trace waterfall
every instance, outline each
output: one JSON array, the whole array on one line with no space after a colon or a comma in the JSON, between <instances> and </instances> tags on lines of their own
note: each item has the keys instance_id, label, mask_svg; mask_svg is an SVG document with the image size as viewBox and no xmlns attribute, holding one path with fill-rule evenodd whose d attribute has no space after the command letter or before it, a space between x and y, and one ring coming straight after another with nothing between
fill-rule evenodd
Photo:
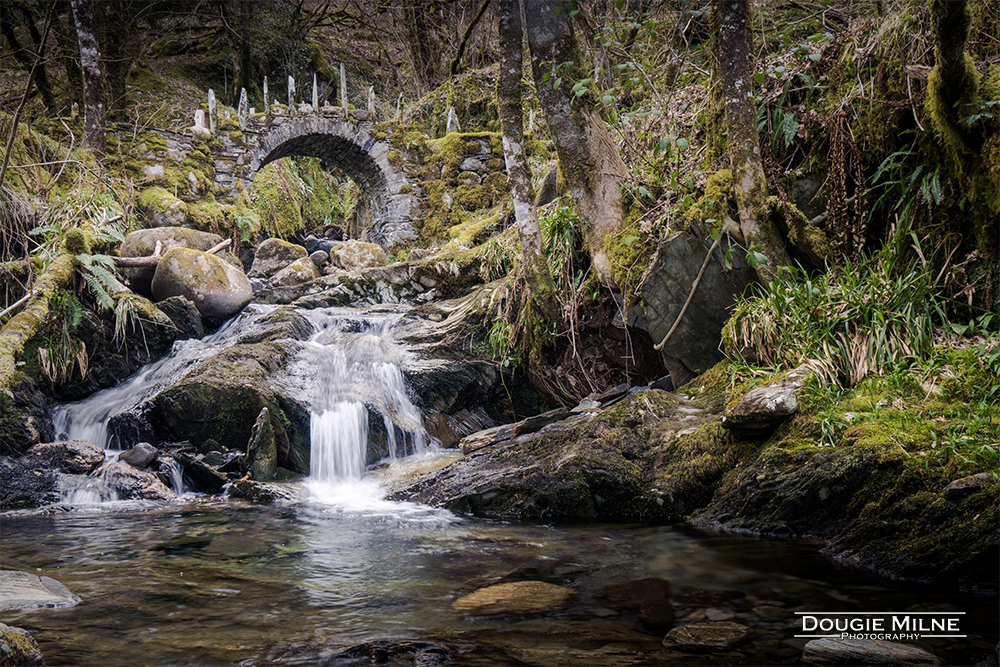
<instances>
[{"instance_id":1,"label":"waterfall","mask_svg":"<svg viewBox=\"0 0 1000 667\"><path fill-rule=\"evenodd\" d=\"M403 316L397 313L366 313L362 316L356 311L345 309L325 309L304 313L317 329L290 372L292 385L298 378L300 392L304 393L311 408L310 476L313 481L327 484L356 481L363 477L366 464L381 457L391 459L428 451L433 445L423 425L420 412L409 397L401 369L410 354L393 337L392 328ZM380 423L384 428L384 446L381 440L383 435L370 432Z\"/></svg>"},{"instance_id":2,"label":"waterfall","mask_svg":"<svg viewBox=\"0 0 1000 667\"><path fill-rule=\"evenodd\" d=\"M202 364L222 349L239 342L240 338L256 330L258 321L272 311L274 307L254 306L246 309L238 316L228 322L215 333L200 340L194 339L176 341L169 356L145 366L134 376L117 386L100 391L84 400L58 406L52 414L56 441L74 439L85 439L108 449L120 449L113 435L109 433L108 426L110 418L131 409Z\"/></svg>"}]
</instances>

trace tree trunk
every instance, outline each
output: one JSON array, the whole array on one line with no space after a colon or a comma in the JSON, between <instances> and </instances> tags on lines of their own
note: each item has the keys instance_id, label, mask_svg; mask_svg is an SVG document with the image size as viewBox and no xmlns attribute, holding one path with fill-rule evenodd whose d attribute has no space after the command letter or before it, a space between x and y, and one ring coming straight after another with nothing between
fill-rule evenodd
<instances>
[{"instance_id":1,"label":"tree trunk","mask_svg":"<svg viewBox=\"0 0 1000 667\"><path fill-rule=\"evenodd\" d=\"M57 111L51 87L48 79L44 59L44 50L45 46L34 22L34 18L27 6L21 6L21 12L29 31L34 47L34 53L21 45L14 31L14 19L12 10L8 8L0 8L0 29L7 40L12 54L21 66L29 70L35 67L35 74L34 81L46 109L54 115ZM36 66L35 60L40 60Z\"/></svg>"},{"instance_id":2,"label":"tree trunk","mask_svg":"<svg viewBox=\"0 0 1000 667\"><path fill-rule=\"evenodd\" d=\"M499 48L501 56L497 86L498 107L504 153L521 249L521 271L529 289L528 301L532 310L531 324L551 322L558 317L558 307L552 277L543 254L540 228L533 201L532 186L523 148L523 111L522 107L523 35L520 4L518 0L500 0L499 22Z\"/></svg>"},{"instance_id":3,"label":"tree trunk","mask_svg":"<svg viewBox=\"0 0 1000 667\"><path fill-rule=\"evenodd\" d=\"M716 0L715 16L718 26L717 33L718 55L716 61L716 71L722 84L728 139L728 146L733 176L733 194L737 202L740 227L752 251L757 250L766 257L766 262L756 262L756 272L761 281L767 283L777 277L777 267L785 262L784 243L766 208L767 184L761 156L756 124L757 117L751 86L752 78L748 26L748 0Z\"/></svg>"},{"instance_id":4,"label":"tree trunk","mask_svg":"<svg viewBox=\"0 0 1000 667\"><path fill-rule=\"evenodd\" d=\"M958 120L969 113L961 108L963 104L967 105L978 97L978 75L971 60L965 53L965 47L969 36L972 18L967 0L930 0L930 15L934 46L935 65L928 79L928 105L934 128L949 150L949 156L956 164L960 164L959 156L966 151L976 152L981 148L969 128L963 128Z\"/></svg>"},{"instance_id":5,"label":"tree trunk","mask_svg":"<svg viewBox=\"0 0 1000 667\"><path fill-rule=\"evenodd\" d=\"M435 47L437 40L432 34L432 25L427 16L428 8L423 1L409 3L404 10L404 18L417 81L422 87L424 91L432 89L437 83L438 52Z\"/></svg>"},{"instance_id":6,"label":"tree trunk","mask_svg":"<svg viewBox=\"0 0 1000 667\"><path fill-rule=\"evenodd\" d=\"M73 104L83 105L82 74L79 64L79 51L74 28L64 24L61 15L57 12L53 25L56 35L59 53L59 58L66 70L67 86L67 107L71 108Z\"/></svg>"},{"instance_id":7,"label":"tree trunk","mask_svg":"<svg viewBox=\"0 0 1000 667\"><path fill-rule=\"evenodd\" d=\"M524 0L524 6L528 41L536 90L558 157L560 167L583 224L583 233L596 275L605 284L616 287L604 242L620 226L623 216L621 188L627 178L627 171L617 148L613 142L586 86L584 94L578 96L572 87L586 76L579 71L583 62L564 3L559 0Z\"/></svg>"},{"instance_id":8,"label":"tree trunk","mask_svg":"<svg viewBox=\"0 0 1000 667\"><path fill-rule=\"evenodd\" d=\"M96 37L90 0L70 0L78 39L83 76L84 94L84 130L83 145L98 154L104 155L106 144L106 109L99 49Z\"/></svg>"}]
</instances>

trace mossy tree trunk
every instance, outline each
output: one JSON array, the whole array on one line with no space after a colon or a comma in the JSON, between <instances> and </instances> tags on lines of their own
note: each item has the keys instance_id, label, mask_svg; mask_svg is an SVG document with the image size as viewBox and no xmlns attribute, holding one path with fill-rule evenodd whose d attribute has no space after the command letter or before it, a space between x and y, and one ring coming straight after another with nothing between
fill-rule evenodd
<instances>
[{"instance_id":1,"label":"mossy tree trunk","mask_svg":"<svg viewBox=\"0 0 1000 667\"><path fill-rule=\"evenodd\" d=\"M83 78L84 98L84 132L83 145L98 154L104 155L106 147L106 106L103 88L103 77L100 61L100 54L90 0L70 0L78 41Z\"/></svg>"},{"instance_id":2,"label":"mossy tree trunk","mask_svg":"<svg viewBox=\"0 0 1000 667\"><path fill-rule=\"evenodd\" d=\"M536 92L558 155L559 165L584 226L583 235L597 276L605 284L616 288L604 240L620 227L623 216L621 189L627 178L627 171L617 147L612 140L598 111L588 84L582 80L590 77L581 70L584 63L565 4L559 0L524 0L524 10ZM574 88L577 83L584 92L578 95Z\"/></svg>"},{"instance_id":3,"label":"mossy tree trunk","mask_svg":"<svg viewBox=\"0 0 1000 667\"><path fill-rule=\"evenodd\" d=\"M971 12L967 0L930 0L929 7L934 44L935 66L928 78L928 103L931 117L935 130L941 138L955 164L959 164L961 155L979 149L968 127L963 128L960 122L963 104L967 105L978 97L978 76L971 59L965 52L972 21Z\"/></svg>"},{"instance_id":4,"label":"mossy tree trunk","mask_svg":"<svg viewBox=\"0 0 1000 667\"><path fill-rule=\"evenodd\" d=\"M421 1L407 3L404 9L404 21L417 81L425 92L436 86L438 79L438 67L440 56L437 45L438 41L433 32L433 15L436 10L439 17L440 11L436 4Z\"/></svg>"},{"instance_id":5,"label":"mossy tree trunk","mask_svg":"<svg viewBox=\"0 0 1000 667\"><path fill-rule=\"evenodd\" d=\"M533 329L532 324L542 324L554 321L558 315L559 308L551 275L543 253L539 223L533 202L532 185L525 157L524 147L522 95L523 51L523 33L520 0L501 0L499 8L499 47L501 54L497 91L498 106L504 154L521 248L521 271L529 293L527 299L530 306L529 329Z\"/></svg>"},{"instance_id":6,"label":"mossy tree trunk","mask_svg":"<svg viewBox=\"0 0 1000 667\"><path fill-rule=\"evenodd\" d=\"M755 264L760 281L767 283L777 277L777 267L785 263L785 248L780 233L772 222L765 204L767 197L767 183L762 161L756 124L757 116L751 86L753 77L748 29L748 0L715 0L713 9L716 26L716 74L721 84L724 102L729 152L733 177L733 194L738 206L741 230L752 250L756 249L766 257L768 261Z\"/></svg>"}]
</instances>

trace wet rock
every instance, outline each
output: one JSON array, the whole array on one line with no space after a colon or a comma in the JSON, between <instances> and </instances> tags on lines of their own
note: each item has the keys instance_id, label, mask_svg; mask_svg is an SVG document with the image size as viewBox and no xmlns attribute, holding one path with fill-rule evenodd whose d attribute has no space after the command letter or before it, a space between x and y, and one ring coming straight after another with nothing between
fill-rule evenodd
<instances>
[{"instance_id":1,"label":"wet rock","mask_svg":"<svg viewBox=\"0 0 1000 667\"><path fill-rule=\"evenodd\" d=\"M56 473L50 469L39 469L20 460L11 459L7 457L0 457L0 510L23 509L38 507L56 501L59 497Z\"/></svg>"},{"instance_id":2,"label":"wet rock","mask_svg":"<svg viewBox=\"0 0 1000 667\"><path fill-rule=\"evenodd\" d=\"M780 607L766 604L762 604L752 608L751 612L765 622L776 622L787 618L788 614L785 610Z\"/></svg>"},{"instance_id":3,"label":"wet rock","mask_svg":"<svg viewBox=\"0 0 1000 667\"><path fill-rule=\"evenodd\" d=\"M317 267L321 267L329 262L329 255L326 251L318 250L314 250L309 256L310 261Z\"/></svg>"},{"instance_id":4,"label":"wet rock","mask_svg":"<svg viewBox=\"0 0 1000 667\"><path fill-rule=\"evenodd\" d=\"M270 415L267 407L263 407L258 415L251 432L251 436L247 451L251 478L256 481L267 481L273 479L277 466L277 452L273 430L271 426Z\"/></svg>"},{"instance_id":5,"label":"wet rock","mask_svg":"<svg viewBox=\"0 0 1000 667\"><path fill-rule=\"evenodd\" d=\"M122 461L138 469L143 469L151 463L157 456L157 449L149 443L141 442L119 455L118 460Z\"/></svg>"},{"instance_id":6,"label":"wet rock","mask_svg":"<svg viewBox=\"0 0 1000 667\"><path fill-rule=\"evenodd\" d=\"M104 479L115 492L118 498L124 500L170 500L176 498L176 494L168 488L152 473L139 470L122 461L114 461L99 468L94 474L98 475Z\"/></svg>"},{"instance_id":7,"label":"wet rock","mask_svg":"<svg viewBox=\"0 0 1000 667\"><path fill-rule=\"evenodd\" d=\"M744 592L737 590L713 589L695 589L675 596L674 601L679 603L702 607L719 606L745 597Z\"/></svg>"},{"instance_id":8,"label":"wet rock","mask_svg":"<svg viewBox=\"0 0 1000 667\"><path fill-rule=\"evenodd\" d=\"M161 242L161 255L174 248L189 248L194 250L207 251L224 240L221 236L177 226L137 230L127 235L119 250L121 257L145 257L153 254L157 242ZM151 284L156 270L155 266L123 268L122 271L130 283L132 290L147 297L152 297Z\"/></svg>"},{"instance_id":9,"label":"wet rock","mask_svg":"<svg viewBox=\"0 0 1000 667\"><path fill-rule=\"evenodd\" d=\"M453 657L451 649L443 645L420 641L409 641L377 640L351 647L333 658L364 659L371 664L413 665L415 667L435 667L449 663Z\"/></svg>"},{"instance_id":10,"label":"wet rock","mask_svg":"<svg viewBox=\"0 0 1000 667\"><path fill-rule=\"evenodd\" d=\"M465 437L461 441L459 445L464 455L486 447L510 440L521 435L533 433L550 424L561 421L569 417L573 412L563 407L541 413L512 424L508 424L483 430Z\"/></svg>"},{"instance_id":11,"label":"wet rock","mask_svg":"<svg viewBox=\"0 0 1000 667\"><path fill-rule=\"evenodd\" d=\"M571 412L576 413L581 413L596 412L601 406L601 402L590 399L585 399L572 409Z\"/></svg>"},{"instance_id":12,"label":"wet rock","mask_svg":"<svg viewBox=\"0 0 1000 667\"><path fill-rule=\"evenodd\" d=\"M0 664L4 667L25 667L37 665L44 667L44 659L34 638L24 629L0 623Z\"/></svg>"},{"instance_id":13,"label":"wet rock","mask_svg":"<svg viewBox=\"0 0 1000 667\"><path fill-rule=\"evenodd\" d=\"M574 590L552 584L536 581L520 581L485 587L452 602L452 608L461 613L476 615L507 614L531 614L545 612L566 605L576 594Z\"/></svg>"},{"instance_id":14,"label":"wet rock","mask_svg":"<svg viewBox=\"0 0 1000 667\"><path fill-rule=\"evenodd\" d=\"M40 442L51 442L54 436L53 432L51 403L30 378L12 379L7 388L10 393L0 392L0 455L19 457L31 446Z\"/></svg>"},{"instance_id":15,"label":"wet rock","mask_svg":"<svg viewBox=\"0 0 1000 667\"><path fill-rule=\"evenodd\" d=\"M253 426L262 408L267 407L278 453L278 465L299 472L309 472L310 414L307 406L283 394L275 378L277 373L289 365L294 347L287 341L235 345L217 354L202 365L140 406L150 424L161 440L171 442L204 442L211 438L230 450L244 451L250 439Z\"/></svg>"},{"instance_id":16,"label":"wet rock","mask_svg":"<svg viewBox=\"0 0 1000 667\"><path fill-rule=\"evenodd\" d=\"M60 582L45 576L40 577L31 573L9 570L0 570L0 610L19 609L54 608L62 608L75 606L81 599L73 594Z\"/></svg>"},{"instance_id":17,"label":"wet rock","mask_svg":"<svg viewBox=\"0 0 1000 667\"><path fill-rule=\"evenodd\" d=\"M727 268L724 255L729 243L728 238L715 252L706 269L683 318L661 352L664 364L668 368L675 388L682 386L699 373L706 371L724 358L720 349L721 333L736 297L744 293L747 286L755 280L755 274L742 257L744 253L736 252L731 268ZM661 243L640 289L645 311L641 325L649 334L654 343L659 343L674 324L690 293L691 287L700 270L711 242L704 242L688 232L678 232Z\"/></svg>"},{"instance_id":18,"label":"wet rock","mask_svg":"<svg viewBox=\"0 0 1000 667\"><path fill-rule=\"evenodd\" d=\"M314 332L314 328L304 316L294 309L282 307L275 310L259 321L259 329L255 332L247 334L241 338L241 344L258 343L286 339L303 341L308 339Z\"/></svg>"},{"instance_id":19,"label":"wet rock","mask_svg":"<svg viewBox=\"0 0 1000 667\"><path fill-rule=\"evenodd\" d=\"M674 610L669 601L671 591L669 582L660 578L645 578L622 584L613 584L597 590L596 597L611 608L620 610L638 612L638 619L645 629L656 634L663 634L672 627L674 619Z\"/></svg>"},{"instance_id":20,"label":"wet rock","mask_svg":"<svg viewBox=\"0 0 1000 667\"><path fill-rule=\"evenodd\" d=\"M668 632L662 643L664 647L674 650L694 653L723 652L731 650L754 635L754 630L742 624L727 621L692 624L676 627Z\"/></svg>"},{"instance_id":21,"label":"wet rock","mask_svg":"<svg viewBox=\"0 0 1000 667\"><path fill-rule=\"evenodd\" d=\"M259 482L247 479L243 479L230 485L226 490L228 496L236 498L242 498L252 503L266 505L281 501L291 501L295 499L295 494L286 488L277 484Z\"/></svg>"},{"instance_id":22,"label":"wet rock","mask_svg":"<svg viewBox=\"0 0 1000 667\"><path fill-rule=\"evenodd\" d=\"M366 243L354 240L348 240L329 250L331 264L338 268L351 271L387 265L388 260L384 250L381 246L373 243Z\"/></svg>"},{"instance_id":23,"label":"wet rock","mask_svg":"<svg viewBox=\"0 0 1000 667\"><path fill-rule=\"evenodd\" d=\"M200 458L184 452L179 452L174 456L184 469L184 475L192 484L194 488L199 491L214 494L220 493L229 481L227 477L206 463Z\"/></svg>"},{"instance_id":24,"label":"wet rock","mask_svg":"<svg viewBox=\"0 0 1000 667\"><path fill-rule=\"evenodd\" d=\"M183 535L164 543L153 546L151 550L171 554L189 554L195 551L203 549L211 544L211 536L197 536Z\"/></svg>"},{"instance_id":25,"label":"wet rock","mask_svg":"<svg viewBox=\"0 0 1000 667\"><path fill-rule=\"evenodd\" d=\"M307 257L293 262L279 271L271 277L271 284L277 287L286 287L306 284L321 277L321 273L312 259Z\"/></svg>"},{"instance_id":26,"label":"wet rock","mask_svg":"<svg viewBox=\"0 0 1000 667\"><path fill-rule=\"evenodd\" d=\"M797 411L797 392L805 385L805 377L795 376L790 378L753 389L725 410L723 425L739 437L748 438L757 438L769 435L780 424Z\"/></svg>"},{"instance_id":27,"label":"wet rock","mask_svg":"<svg viewBox=\"0 0 1000 667\"><path fill-rule=\"evenodd\" d=\"M879 640L826 638L809 641L805 646L802 657L802 663L816 665L860 666L867 665L894 666L930 666L944 664L938 657L919 647Z\"/></svg>"},{"instance_id":28,"label":"wet rock","mask_svg":"<svg viewBox=\"0 0 1000 667\"><path fill-rule=\"evenodd\" d=\"M242 270L215 256L200 251L181 248L176 248L167 252L157 265L151 287L155 299L160 300L175 296L185 296L193 302L203 317L219 320L226 319L243 309L252 299L252 289L249 281Z\"/></svg>"},{"instance_id":29,"label":"wet rock","mask_svg":"<svg viewBox=\"0 0 1000 667\"><path fill-rule=\"evenodd\" d=\"M956 501L978 491L992 480L993 475L985 472L974 475L961 478L953 481L946 486L942 492L945 499L951 501Z\"/></svg>"},{"instance_id":30,"label":"wet rock","mask_svg":"<svg viewBox=\"0 0 1000 667\"><path fill-rule=\"evenodd\" d=\"M308 257L308 253L304 247L276 238L271 238L262 242L257 248L253 264L248 274L252 278L269 278L297 260Z\"/></svg>"},{"instance_id":31,"label":"wet rock","mask_svg":"<svg viewBox=\"0 0 1000 667\"><path fill-rule=\"evenodd\" d=\"M35 445L27 451L27 456L61 472L72 474L87 474L99 467L104 462L105 456L104 450L96 444L86 440L75 439L67 441L52 443L42 443Z\"/></svg>"},{"instance_id":32,"label":"wet rock","mask_svg":"<svg viewBox=\"0 0 1000 667\"><path fill-rule=\"evenodd\" d=\"M155 305L166 315L181 333L181 338L198 339L204 337L205 331L201 316L193 301L184 296L173 296L159 302Z\"/></svg>"}]
</instances>

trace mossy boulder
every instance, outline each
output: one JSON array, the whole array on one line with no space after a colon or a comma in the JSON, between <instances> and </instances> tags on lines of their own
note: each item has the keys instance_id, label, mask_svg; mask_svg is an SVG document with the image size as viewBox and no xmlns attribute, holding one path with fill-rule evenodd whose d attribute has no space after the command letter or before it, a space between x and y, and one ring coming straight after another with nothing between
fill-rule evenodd
<instances>
[{"instance_id":1,"label":"mossy boulder","mask_svg":"<svg viewBox=\"0 0 1000 667\"><path fill-rule=\"evenodd\" d=\"M308 257L308 253L305 247L277 238L271 238L262 242L257 248L252 267L248 275L253 278L269 278L293 262Z\"/></svg>"},{"instance_id":2,"label":"mossy boulder","mask_svg":"<svg viewBox=\"0 0 1000 667\"><path fill-rule=\"evenodd\" d=\"M273 376L290 362L293 347L286 341L239 344L217 354L194 372L150 399L141 409L154 432L165 441L188 441L198 443L211 439L229 449L246 452L258 415L266 408L276 448L278 466L297 472L309 472L310 414L306 405L284 395L272 382Z\"/></svg>"},{"instance_id":3,"label":"mossy boulder","mask_svg":"<svg viewBox=\"0 0 1000 667\"><path fill-rule=\"evenodd\" d=\"M300 285L308 283L319 278L321 274L315 263L309 258L299 259L282 269L271 278L271 283L276 286L287 286Z\"/></svg>"},{"instance_id":4,"label":"mossy boulder","mask_svg":"<svg viewBox=\"0 0 1000 667\"><path fill-rule=\"evenodd\" d=\"M158 241L161 245L161 254L173 248L188 248L203 251L207 251L224 240L220 235L181 227L160 227L152 229L138 230L127 235L119 250L121 257L145 257L153 254ZM152 296L151 285L156 266L124 268L123 272L128 279L131 287L134 291L148 297Z\"/></svg>"},{"instance_id":5,"label":"mossy boulder","mask_svg":"<svg viewBox=\"0 0 1000 667\"><path fill-rule=\"evenodd\" d=\"M152 228L169 227L179 227L187 222L188 214L187 204L162 187L154 186L141 191L137 198L137 204L147 226Z\"/></svg>"},{"instance_id":6,"label":"mossy boulder","mask_svg":"<svg viewBox=\"0 0 1000 667\"><path fill-rule=\"evenodd\" d=\"M353 240L349 240L334 247L330 251L330 261L335 267L349 271L381 266L388 264L388 259L384 250L379 245Z\"/></svg>"},{"instance_id":7,"label":"mossy boulder","mask_svg":"<svg viewBox=\"0 0 1000 667\"><path fill-rule=\"evenodd\" d=\"M0 667L18 667L36 665L44 665L44 659L35 640L28 631L21 628L9 626L0 622Z\"/></svg>"},{"instance_id":8,"label":"mossy boulder","mask_svg":"<svg viewBox=\"0 0 1000 667\"><path fill-rule=\"evenodd\" d=\"M223 320L239 312L249 303L252 297L252 286L242 270L211 254L186 248L175 248L168 251L158 263L151 286L154 298L160 300L175 296L184 296L192 301L204 317L216 320Z\"/></svg>"}]
</instances>

